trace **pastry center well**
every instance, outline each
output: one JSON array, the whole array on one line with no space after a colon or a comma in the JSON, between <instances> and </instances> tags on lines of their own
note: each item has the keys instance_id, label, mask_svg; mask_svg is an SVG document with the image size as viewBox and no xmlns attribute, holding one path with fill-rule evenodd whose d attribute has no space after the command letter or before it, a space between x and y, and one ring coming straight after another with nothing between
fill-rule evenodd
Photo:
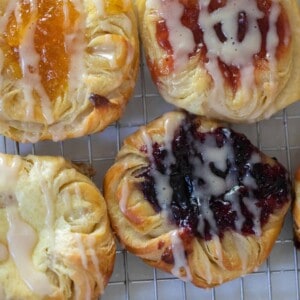
<instances>
[{"instance_id":1,"label":"pastry center well","mask_svg":"<svg viewBox=\"0 0 300 300\"><path fill-rule=\"evenodd\" d=\"M161 144L153 143L151 150L147 145L147 155L151 157L149 167L141 172L138 176L144 179L140 184L140 188L146 198L157 212L164 212L168 214L170 222L174 222L180 227L187 228L196 236L209 240L215 235L222 237L226 230L234 230L246 235L251 234L260 235L262 226L268 221L270 215L277 209L281 208L290 198L290 185L286 171L276 160L272 165L265 162L257 148L243 135L226 128L221 127L206 133L199 133L193 121L187 119L177 129L172 139Z\"/></svg>"}]
</instances>

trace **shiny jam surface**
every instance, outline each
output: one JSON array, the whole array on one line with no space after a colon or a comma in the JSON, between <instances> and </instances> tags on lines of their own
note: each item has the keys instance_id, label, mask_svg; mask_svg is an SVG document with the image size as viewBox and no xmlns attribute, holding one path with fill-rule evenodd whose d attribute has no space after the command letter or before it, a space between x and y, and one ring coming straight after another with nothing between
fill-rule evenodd
<instances>
[{"instance_id":1,"label":"shiny jam surface","mask_svg":"<svg viewBox=\"0 0 300 300\"><path fill-rule=\"evenodd\" d=\"M127 2L128 1L112 0L105 0L104 3L105 7L105 11L108 13L114 14L115 13L125 12L127 11L129 6Z\"/></svg>"},{"instance_id":2,"label":"shiny jam surface","mask_svg":"<svg viewBox=\"0 0 300 300\"><path fill-rule=\"evenodd\" d=\"M31 25L36 24L34 35L34 47L40 58L38 72L41 78L41 82L50 99L54 100L60 95L62 95L68 84L68 77L71 49L68 49L65 38L66 34L72 34L76 23L79 17L79 13L75 8L71 1L67 1L68 15L65 15L63 6L64 1L48 0L37 0L37 9L32 11L29 1L19 0L20 8L17 21L14 11L10 16L5 32L3 34L5 42L5 55L4 68L6 75L15 79L22 79L22 70L20 64L19 48Z\"/></svg>"},{"instance_id":3,"label":"shiny jam surface","mask_svg":"<svg viewBox=\"0 0 300 300\"><path fill-rule=\"evenodd\" d=\"M177 129L169 147L163 144L154 143L151 150L142 147L141 151L147 153L148 157L152 157L148 168L140 171L136 176L144 180L138 185L145 197L157 213L163 210L160 200L163 200L170 222L198 237L209 240L215 235L222 237L225 231L234 230L245 235L260 234L262 226L267 223L270 215L289 201L291 188L287 173L283 166L274 160L272 164L268 164L263 160L259 151L245 136L226 128L221 127L207 133L199 133L193 118L188 117ZM170 189L170 199L160 195L157 187L163 178L167 178L167 184L164 189ZM211 152L215 153L213 158Z\"/></svg>"},{"instance_id":4,"label":"shiny jam surface","mask_svg":"<svg viewBox=\"0 0 300 300\"><path fill-rule=\"evenodd\" d=\"M180 21L182 25L188 28L192 31L196 47L190 54L190 57L200 53L200 60L204 62L208 61L206 56L208 50L203 38L203 30L199 24L200 5L201 1L195 0L179 0L184 7L184 11ZM269 22L272 0L257 0L257 7L265 15L256 21L258 25L262 39L261 44L260 51L253 56L253 64L257 67L259 64L260 60L267 60L267 34L269 30ZM290 29L288 19L285 10L279 2L281 10L276 23L276 28L279 41L276 50L276 58L279 59L289 46L290 42ZM220 70L225 80L226 85L232 88L234 93L241 84L240 76L241 78L240 66L236 65L228 65L219 58L217 58ZM168 55L165 60L171 61L169 56L172 56L172 47L168 40L168 29L162 17L157 23L156 38L160 46L166 51ZM246 8L245 11L240 11L237 17L237 41L242 42L247 34L248 30L248 24ZM208 12L212 13L227 5L227 0L211 0L208 6ZM159 71L159 66L150 66L154 81L161 75L167 74L174 69L173 65L168 64L168 72ZM223 43L228 40L222 29L222 23L215 23L214 29L221 43Z\"/></svg>"}]
</instances>

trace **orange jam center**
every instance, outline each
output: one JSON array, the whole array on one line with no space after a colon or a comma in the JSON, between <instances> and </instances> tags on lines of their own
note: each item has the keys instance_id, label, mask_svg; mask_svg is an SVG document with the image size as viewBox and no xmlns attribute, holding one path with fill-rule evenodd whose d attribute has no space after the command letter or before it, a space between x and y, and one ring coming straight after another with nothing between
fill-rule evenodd
<instances>
[{"instance_id":1,"label":"orange jam center","mask_svg":"<svg viewBox=\"0 0 300 300\"><path fill-rule=\"evenodd\" d=\"M4 65L5 75L16 80L20 79L24 76L21 64L20 47L23 41L33 23L35 25L33 50L39 55L38 70L33 70L40 75L40 80L50 100L54 101L57 97L62 96L68 85L68 76L70 60L70 54L66 42L66 35L75 32L75 26L80 14L69 0L64 7L63 1L51 0L37 0L37 4L36 8L31 8L29 1L23 0L19 0L19 9L12 12L3 35L5 43L3 51L5 54ZM29 68L32 66L28 66L29 72L34 72Z\"/></svg>"},{"instance_id":2,"label":"orange jam center","mask_svg":"<svg viewBox=\"0 0 300 300\"><path fill-rule=\"evenodd\" d=\"M126 12L128 9L128 4L126 4L126 1L115 0L111 0L107 1L107 0L105 2L105 12L111 14L117 14L122 12Z\"/></svg>"}]
</instances>

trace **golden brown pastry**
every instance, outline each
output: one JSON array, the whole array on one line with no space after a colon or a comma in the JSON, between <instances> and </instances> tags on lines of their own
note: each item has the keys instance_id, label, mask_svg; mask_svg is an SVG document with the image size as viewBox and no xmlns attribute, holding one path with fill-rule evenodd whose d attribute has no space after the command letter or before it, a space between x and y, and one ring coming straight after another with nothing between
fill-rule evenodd
<instances>
[{"instance_id":1,"label":"golden brown pastry","mask_svg":"<svg viewBox=\"0 0 300 300\"><path fill-rule=\"evenodd\" d=\"M59 299L63 300L72 299L98 299L99 295L103 292L112 272L115 258L115 242L110 228L105 201L99 191L93 183L62 158L30 156L24 157L0 154L0 299L23 300Z\"/></svg>"},{"instance_id":2,"label":"golden brown pastry","mask_svg":"<svg viewBox=\"0 0 300 300\"><path fill-rule=\"evenodd\" d=\"M298 83L300 79L300 17L299 8L296 0L278 1L266 0L193 0L189 1L181 0L136 0L139 14L141 31L148 64L154 81L165 100L174 104L192 113L234 122L253 122L270 116L300 98L300 87Z\"/></svg>"},{"instance_id":3,"label":"golden brown pastry","mask_svg":"<svg viewBox=\"0 0 300 300\"><path fill-rule=\"evenodd\" d=\"M136 20L131 1L121 0L31 0L3 0L0 5L0 133L18 141L33 142L46 139L61 140L93 133L101 130L120 117L134 88L138 66L138 44Z\"/></svg>"},{"instance_id":4,"label":"golden brown pastry","mask_svg":"<svg viewBox=\"0 0 300 300\"><path fill-rule=\"evenodd\" d=\"M287 172L281 164L263 154L243 135L210 120L179 112L171 112L152 122L126 138L114 164L106 174L104 184L104 195L114 231L128 250L140 257L147 263L185 280L189 280L198 287L212 287L252 271L259 267L269 254L282 226L291 198L290 192L291 188Z\"/></svg>"},{"instance_id":5,"label":"golden brown pastry","mask_svg":"<svg viewBox=\"0 0 300 300\"><path fill-rule=\"evenodd\" d=\"M295 178L294 186L295 192L295 200L293 204L293 208L294 228L294 232L295 244L300 250L300 168L296 171Z\"/></svg>"}]
</instances>

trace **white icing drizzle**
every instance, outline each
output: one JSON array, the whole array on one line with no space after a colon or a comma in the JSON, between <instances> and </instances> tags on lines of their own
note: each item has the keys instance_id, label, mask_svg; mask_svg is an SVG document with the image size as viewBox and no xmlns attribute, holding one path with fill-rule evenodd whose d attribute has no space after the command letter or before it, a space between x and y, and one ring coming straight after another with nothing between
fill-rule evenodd
<instances>
[{"instance_id":1,"label":"white icing drizzle","mask_svg":"<svg viewBox=\"0 0 300 300\"><path fill-rule=\"evenodd\" d=\"M26 112L28 120L33 119L34 109L34 91L39 95L41 102L42 111L46 121L50 125L53 121L53 117L51 109L51 102L47 93L41 82L41 77L39 73L39 67L40 55L36 52L35 47L34 39L37 23L37 12L38 14L37 1L35 0L30 0L30 4L31 14L32 15L30 23L20 43L19 49L20 65L22 70L23 78L18 82L22 88L24 93L24 97L27 102Z\"/></svg>"},{"instance_id":2,"label":"white icing drizzle","mask_svg":"<svg viewBox=\"0 0 300 300\"><path fill-rule=\"evenodd\" d=\"M217 164L222 167L222 169L226 170L226 159L228 155L231 150L229 146L225 145L221 148L217 147L214 137L207 136L206 140L204 144L198 143L196 144L198 149L197 149L202 155L203 160L203 164L198 157L192 156L190 157L190 161L193 165L195 159L197 160L198 166L200 162L202 166L198 169L194 168L194 176L201 177L205 178L206 184L205 188L203 190L203 196L210 195L220 195L226 188L226 182L220 177L214 174L211 170L209 165L212 161L217 168Z\"/></svg>"},{"instance_id":3,"label":"white icing drizzle","mask_svg":"<svg viewBox=\"0 0 300 300\"><path fill-rule=\"evenodd\" d=\"M132 61L134 57L134 53L135 51L132 45L128 43L126 43L126 49L121 49L124 48L125 44L120 45L115 41L113 36L109 34L105 34L101 39L103 40L104 38L104 42L98 43L97 44L97 41L95 46L90 46L91 51L92 49L92 54L93 56L97 56L107 61L109 65L112 69L118 68L119 66L119 62L120 58L124 53L125 51L126 55L126 60L125 65L130 64L131 64ZM131 29L127 31L131 32Z\"/></svg>"},{"instance_id":4,"label":"white icing drizzle","mask_svg":"<svg viewBox=\"0 0 300 300\"><path fill-rule=\"evenodd\" d=\"M106 0L93 0L95 6L98 13L98 15L103 16L105 13L105 5L104 1Z\"/></svg>"},{"instance_id":5,"label":"white icing drizzle","mask_svg":"<svg viewBox=\"0 0 300 300\"><path fill-rule=\"evenodd\" d=\"M121 191L121 195L119 203L119 206L123 214L125 214L127 209L127 203L129 192L127 181L127 180L126 176L123 180L122 188Z\"/></svg>"},{"instance_id":6,"label":"white icing drizzle","mask_svg":"<svg viewBox=\"0 0 300 300\"><path fill-rule=\"evenodd\" d=\"M7 248L4 244L0 243L0 263L7 260L9 256L8 250Z\"/></svg>"},{"instance_id":7,"label":"white icing drizzle","mask_svg":"<svg viewBox=\"0 0 300 300\"><path fill-rule=\"evenodd\" d=\"M179 121L180 120L176 119L167 118L164 124L165 131L164 140L164 146L167 151L167 156L166 160L167 160L168 167L172 164L176 162L175 158L172 151L172 143L174 136L175 133L178 128Z\"/></svg>"},{"instance_id":8,"label":"white icing drizzle","mask_svg":"<svg viewBox=\"0 0 300 300\"><path fill-rule=\"evenodd\" d=\"M6 208L8 223L9 221L9 229L7 233L7 238L9 250L18 269L20 275L22 279L31 290L35 293L39 295L44 296L50 295L54 292L54 288L51 284L47 276L42 272L37 270L33 263L32 258L33 251L36 244L38 240L37 235L34 229L26 222L22 218L20 214L16 205L11 205Z\"/></svg>"},{"instance_id":9,"label":"white icing drizzle","mask_svg":"<svg viewBox=\"0 0 300 300\"><path fill-rule=\"evenodd\" d=\"M67 138L67 134L65 130L66 123L60 122L49 127L49 132L52 136L52 140L55 142L60 141L58 140L62 140L66 138ZM76 136L76 134L73 135Z\"/></svg>"},{"instance_id":10,"label":"white icing drizzle","mask_svg":"<svg viewBox=\"0 0 300 300\"><path fill-rule=\"evenodd\" d=\"M181 118L177 118L171 119L172 118L167 118L164 123L165 134L164 143L164 147L167 151L167 155L165 161L165 174L160 173L154 166L155 162L154 163L152 141L144 128L142 128L142 137L145 144L147 148L148 157L150 161L151 165L150 173L154 179L155 185L155 189L157 196L158 202L162 210L162 214L167 214L169 206L171 202L173 189L172 191L169 181L169 179L171 172L170 166L175 163L175 159L172 153L172 142L175 132L180 122Z\"/></svg>"},{"instance_id":11,"label":"white icing drizzle","mask_svg":"<svg viewBox=\"0 0 300 300\"><path fill-rule=\"evenodd\" d=\"M48 183L44 178L40 177L40 184L43 194L45 202L45 206L47 210L47 211L46 220L45 218L47 228L52 231L54 220L54 198L53 191L49 188Z\"/></svg>"},{"instance_id":12,"label":"white icing drizzle","mask_svg":"<svg viewBox=\"0 0 300 300\"><path fill-rule=\"evenodd\" d=\"M75 233L74 236L80 255L83 267L86 269L88 268L87 259L87 258L84 246L82 242L81 235L77 233Z\"/></svg>"},{"instance_id":13,"label":"white icing drizzle","mask_svg":"<svg viewBox=\"0 0 300 300\"><path fill-rule=\"evenodd\" d=\"M250 174L248 171L244 177L243 182L243 184L247 187L253 189L257 189L258 187L255 180L254 179Z\"/></svg>"},{"instance_id":14,"label":"white icing drizzle","mask_svg":"<svg viewBox=\"0 0 300 300\"><path fill-rule=\"evenodd\" d=\"M85 27L85 22L84 13L85 9L82 1L76 0L72 0L72 3L77 11L80 13L80 16L73 28L71 33L65 34L65 43L67 52L70 57L69 72L69 90L72 95L81 84L82 86L82 79L85 75L86 71L85 69L84 58L86 46L86 43L84 35ZM65 15L65 19L67 19L69 14L68 10L66 7L64 10Z\"/></svg>"},{"instance_id":15,"label":"white icing drizzle","mask_svg":"<svg viewBox=\"0 0 300 300\"><path fill-rule=\"evenodd\" d=\"M16 6L14 12L15 18L18 25L21 24L22 20L21 15L22 17L21 12L21 3L19 2L15 4L17 5Z\"/></svg>"},{"instance_id":16,"label":"white icing drizzle","mask_svg":"<svg viewBox=\"0 0 300 300\"><path fill-rule=\"evenodd\" d=\"M258 153L252 153L251 158L250 156L249 164L252 165L258 163L262 162L261 161L261 159Z\"/></svg>"},{"instance_id":17,"label":"white icing drizzle","mask_svg":"<svg viewBox=\"0 0 300 300\"><path fill-rule=\"evenodd\" d=\"M151 0L147 0L146 5L147 9L153 9L158 10L158 15L165 20L169 33L169 41L173 51L174 62L174 66L175 70L179 69L187 63L189 58L189 54L193 51L196 45L194 39L192 31L186 27L182 25L181 20L184 10L184 6L177 0L169 1Z\"/></svg>"},{"instance_id":18,"label":"white icing drizzle","mask_svg":"<svg viewBox=\"0 0 300 300\"><path fill-rule=\"evenodd\" d=\"M185 254L183 243L181 239L177 230L171 233L172 250L174 261L174 266L172 269L172 274L175 276L180 278L185 281L189 280L189 282L192 278L190 270ZM185 270L186 276L182 278L181 272L182 268Z\"/></svg>"},{"instance_id":19,"label":"white icing drizzle","mask_svg":"<svg viewBox=\"0 0 300 300\"><path fill-rule=\"evenodd\" d=\"M194 186L194 191L192 197L196 197L198 200L200 212L198 219L198 225L197 229L204 237L205 220L209 223L212 235L218 234L217 224L212 211L209 206L209 200L212 195L217 196L226 193L223 199L231 205L231 210L236 212L237 216L235 220L236 231L241 232L245 219L239 203L239 189L236 170L233 147L229 140L220 148L217 147L216 141L213 136L207 136L204 143L195 142L197 150L202 155L203 163L197 156L190 156L190 162L194 167L193 178L203 178L205 182L204 186L199 187L196 181L193 182ZM260 210L256 208L255 201L252 200L256 198L252 194L248 202L252 204L247 207L253 215L254 227L255 234L260 235ZM210 167L210 163L213 162L216 168L222 171L226 170L226 163L227 159L231 165L231 170L224 180L224 179L214 174ZM246 173L243 182L247 188L257 188L254 178L250 175L251 165L250 163L249 169ZM258 154L252 154L249 163L260 162L261 160ZM201 203L199 199L203 199Z\"/></svg>"},{"instance_id":20,"label":"white icing drizzle","mask_svg":"<svg viewBox=\"0 0 300 300\"><path fill-rule=\"evenodd\" d=\"M243 228L246 218L243 213L240 201L242 201L252 215L253 227L253 231L257 236L261 236L261 226L260 222L261 208L257 207L253 190L257 190L257 185L255 180L251 173L253 165L261 162L261 158L259 154L254 151L247 162L244 171L244 176L239 182L239 177L238 168L235 161L235 157L230 130L224 129L222 130L225 140L221 147L218 146L214 135L207 134L202 141L197 139L191 134L187 125L183 125L189 147L189 154L188 159L191 166L193 166L191 179L193 187L191 197L193 201L197 201L198 211L198 219L197 230L203 238L206 234L206 224L209 225L210 234L213 239L218 238L219 231L213 210L210 206L210 200L212 196L218 201L223 201L222 205L228 205L230 211L236 213L236 218L234 218L235 230L239 233L243 233ZM157 170L153 154L152 141L144 128L142 131L143 140L147 148L147 153L150 163L150 174L154 181L154 185L159 206L162 208L162 212L167 216L169 215L173 192L170 183L171 167L176 161L173 153L172 144L176 130L180 123L176 120L167 119L164 124L165 130L164 139L160 146L166 151L163 162L164 168L164 175ZM248 189L248 196L241 198L243 188ZM220 264L222 260L222 252L220 248L218 257ZM216 172L223 172L221 176ZM216 239L216 246L218 242Z\"/></svg>"},{"instance_id":21,"label":"white icing drizzle","mask_svg":"<svg viewBox=\"0 0 300 300\"><path fill-rule=\"evenodd\" d=\"M88 260L84 244L83 244L81 235L77 233L75 233L74 236L80 255L82 264L85 270L88 270ZM89 279L87 274L84 270L81 275L85 278L84 279L86 290L84 297L85 300L90 300L91 298L92 291ZM76 299L82 299L82 290L80 289L75 293Z\"/></svg>"},{"instance_id":22,"label":"white icing drizzle","mask_svg":"<svg viewBox=\"0 0 300 300\"><path fill-rule=\"evenodd\" d=\"M147 148L148 158L149 158L151 167L150 172L154 179L155 184L155 188L157 195L158 202L162 210L163 215L167 210L169 204L171 200L172 194L172 190L169 184L169 176L165 174L161 174L154 166L154 159L152 154L153 152L152 141L151 139L144 128L142 130L142 137L145 143ZM166 168L168 168L167 165Z\"/></svg>"},{"instance_id":23,"label":"white icing drizzle","mask_svg":"<svg viewBox=\"0 0 300 300\"><path fill-rule=\"evenodd\" d=\"M152 141L150 137L147 132L145 127L141 127L141 136L146 146L147 150L147 154L149 161L150 159L151 164L154 163L153 152Z\"/></svg>"},{"instance_id":24,"label":"white icing drizzle","mask_svg":"<svg viewBox=\"0 0 300 300\"><path fill-rule=\"evenodd\" d=\"M259 52L261 45L261 34L256 21L265 15L258 9L256 1L240 0L235 0L227 1L226 5L210 13L209 14L208 7L210 1L206 0L201 2L199 18L199 23L204 33L204 40L208 50L208 58L213 59L219 57L224 62L229 65L244 66L252 62L253 55ZM239 42L237 38L238 34L238 27L237 16L241 11L246 11L248 25L246 34L243 41ZM227 39L223 44L219 39L214 29L214 24L222 23L222 30Z\"/></svg>"},{"instance_id":25,"label":"white icing drizzle","mask_svg":"<svg viewBox=\"0 0 300 300\"><path fill-rule=\"evenodd\" d=\"M69 9L68 4L69 0L63 0L63 7L64 21L64 25L67 29L69 27L70 21Z\"/></svg>"},{"instance_id":26,"label":"white icing drizzle","mask_svg":"<svg viewBox=\"0 0 300 300\"><path fill-rule=\"evenodd\" d=\"M19 156L15 156L12 161L9 165L5 157L2 158L0 155L0 186L8 190L15 186L16 183L18 179L18 177L22 162L20 157Z\"/></svg>"},{"instance_id":27,"label":"white icing drizzle","mask_svg":"<svg viewBox=\"0 0 300 300\"><path fill-rule=\"evenodd\" d=\"M72 204L71 195L69 191L70 190L64 189L61 195L61 198L65 206L67 211L72 211L73 207Z\"/></svg>"},{"instance_id":28,"label":"white icing drizzle","mask_svg":"<svg viewBox=\"0 0 300 300\"><path fill-rule=\"evenodd\" d=\"M228 0L225 6L210 12L208 8L211 1L209 0L198 1L200 10L198 22L203 32L203 40L207 48L207 59L204 64L205 68L212 79L212 88L207 91L206 97L210 99L209 104L215 112L223 116L226 109L228 114L232 114L236 117L247 114L254 114L258 104L255 100L258 96L259 91L255 84L254 75L255 69L253 56L261 51L262 37L257 20L264 18L264 12L260 10L257 5L257 1L241 0ZM146 9L152 14L151 10L155 10L157 15L165 20L168 29L169 37L169 42L173 51L175 73L185 67L196 47L192 30L182 24L181 19L184 7L182 3L178 0L168 1L146 0ZM280 4L276 1L272 1L269 18L269 30L267 34L266 47L267 53L266 57L269 63L269 84L273 86L277 84L276 79L276 52L279 42L279 38L276 25L281 9ZM220 103L220 99L229 97L225 94L225 80L219 66L219 59L227 65L238 67L240 74L240 86L235 98L231 101ZM242 41L238 41L238 18L241 11L246 14L247 22L247 26L245 35ZM215 30L216 24L220 24L223 33L226 38L225 42L220 40ZM268 106L272 101L266 101L261 105ZM285 38L285 44L287 44L289 39ZM241 110L244 105L248 109ZM276 95L270 95L270 100ZM229 105L232 109L227 109Z\"/></svg>"},{"instance_id":29,"label":"white icing drizzle","mask_svg":"<svg viewBox=\"0 0 300 300\"><path fill-rule=\"evenodd\" d=\"M208 200L210 199L203 199L202 203L201 201L200 203L200 197L197 197L197 192L194 193L194 194L197 198L198 205L201 210L201 212L198 216L198 220L197 231L203 233L205 232L205 220L207 221L211 228L211 231L216 232L218 232L217 225L212 211L209 207L209 203Z\"/></svg>"},{"instance_id":30,"label":"white icing drizzle","mask_svg":"<svg viewBox=\"0 0 300 300\"><path fill-rule=\"evenodd\" d=\"M78 199L83 199L80 187L78 184L75 186L75 193Z\"/></svg>"},{"instance_id":31,"label":"white icing drizzle","mask_svg":"<svg viewBox=\"0 0 300 300\"><path fill-rule=\"evenodd\" d=\"M167 210L171 201L172 195L172 188L170 187L169 180L169 176L165 174L161 174L160 172L155 169L151 169L151 174L155 180L155 189L157 194L157 198L160 206L164 214Z\"/></svg>"},{"instance_id":32,"label":"white icing drizzle","mask_svg":"<svg viewBox=\"0 0 300 300\"><path fill-rule=\"evenodd\" d=\"M226 181L214 174L211 170L209 166L211 162L215 162L215 166L221 167L221 169L226 170L226 158L234 157L232 150L226 143L222 148L218 148L215 140L213 137L207 136L206 140L204 144L198 143L195 144L198 152L202 154L203 163L197 156L190 156L189 160L192 165L194 165L193 176L193 181L194 191L192 196L197 199L200 211L197 230L204 235L205 221L209 223L212 232L217 233L218 231L216 221L212 211L209 206L209 200L212 194L213 195L217 196L225 192L227 188ZM205 178L205 186L199 188L196 178Z\"/></svg>"},{"instance_id":33,"label":"white icing drizzle","mask_svg":"<svg viewBox=\"0 0 300 300\"><path fill-rule=\"evenodd\" d=\"M244 215L242 213L241 208L239 202L239 196L238 192L239 188L238 187L234 187L224 196L225 200L231 203L232 209L234 211L236 211L237 217L235 220L235 226L237 231L240 232L241 232L245 219Z\"/></svg>"},{"instance_id":34,"label":"white icing drizzle","mask_svg":"<svg viewBox=\"0 0 300 300\"><path fill-rule=\"evenodd\" d=\"M156 191L158 194L158 196L161 200L160 204L163 203L162 208L167 209L171 201L172 195L172 189L169 183L169 177L171 173L170 166L175 163L175 159L172 152L172 141L175 131L178 127L178 123L174 120L170 119L167 119L164 124L165 129L164 146L167 151L165 162L165 168L166 170L164 175L156 171L152 170L152 172L157 173L156 176L157 180L156 183L157 187Z\"/></svg>"},{"instance_id":35,"label":"white icing drizzle","mask_svg":"<svg viewBox=\"0 0 300 300\"><path fill-rule=\"evenodd\" d=\"M207 54L208 60L205 64L206 69L212 77L214 83L214 87L211 91L210 97L215 100L225 97L224 84L224 79L218 64L218 58L228 65L239 66L241 77L241 86L246 89L250 93L244 93L243 96L252 94L250 89L253 89L254 75L253 56L260 51L261 43L261 34L256 20L263 17L263 13L258 9L256 1L239 0L239 1L234 0L228 1L224 7L218 9L209 14L208 7L210 1L205 0L201 2L200 12L198 21L204 33L203 38L208 50ZM240 11L246 11L248 24L246 34L244 38L240 43L237 39L238 33L238 24L237 17ZM222 30L227 39L224 43L220 41L214 29L214 24L222 23ZM246 102L248 99L244 99Z\"/></svg>"},{"instance_id":36,"label":"white icing drizzle","mask_svg":"<svg viewBox=\"0 0 300 300\"><path fill-rule=\"evenodd\" d=\"M99 267L100 265L98 257L95 250L96 242L95 238L92 236L91 235L88 239L88 241L89 253L90 253L95 272L97 283L100 288L100 289L103 293L104 289L104 282L103 277L100 271Z\"/></svg>"},{"instance_id":37,"label":"white icing drizzle","mask_svg":"<svg viewBox=\"0 0 300 300\"><path fill-rule=\"evenodd\" d=\"M44 169L48 166L43 165L41 161L36 161L31 171L38 180L39 185L42 193L42 196L46 210L45 224L47 231L48 236L51 241L49 245L53 245L55 237L54 236L54 229L55 209L54 204L55 206L55 199L54 192L51 186L49 186L49 182L48 182L46 177L44 176L46 175L48 171Z\"/></svg>"},{"instance_id":38,"label":"white icing drizzle","mask_svg":"<svg viewBox=\"0 0 300 300\"><path fill-rule=\"evenodd\" d=\"M244 196L243 201L250 213L252 213L253 217L253 230L256 236L260 236L262 232L261 227L260 217L261 215L261 208L259 208L253 200L254 196L250 193L250 197L245 197Z\"/></svg>"},{"instance_id":39,"label":"white icing drizzle","mask_svg":"<svg viewBox=\"0 0 300 300\"><path fill-rule=\"evenodd\" d=\"M267 58L269 62L270 66L270 73L269 71L270 77L269 81L271 85L277 84L274 80L274 73L276 70L276 50L279 43L279 38L278 36L276 23L281 12L280 5L274 1L272 1L272 4L269 17L269 29L267 35L266 49L267 51Z\"/></svg>"},{"instance_id":40,"label":"white icing drizzle","mask_svg":"<svg viewBox=\"0 0 300 300\"><path fill-rule=\"evenodd\" d=\"M108 61L111 68L117 68L116 47L112 39L112 36L108 34L107 33L104 37L105 42L98 45L94 47L92 47L93 55L95 55L107 60Z\"/></svg>"}]
</instances>

